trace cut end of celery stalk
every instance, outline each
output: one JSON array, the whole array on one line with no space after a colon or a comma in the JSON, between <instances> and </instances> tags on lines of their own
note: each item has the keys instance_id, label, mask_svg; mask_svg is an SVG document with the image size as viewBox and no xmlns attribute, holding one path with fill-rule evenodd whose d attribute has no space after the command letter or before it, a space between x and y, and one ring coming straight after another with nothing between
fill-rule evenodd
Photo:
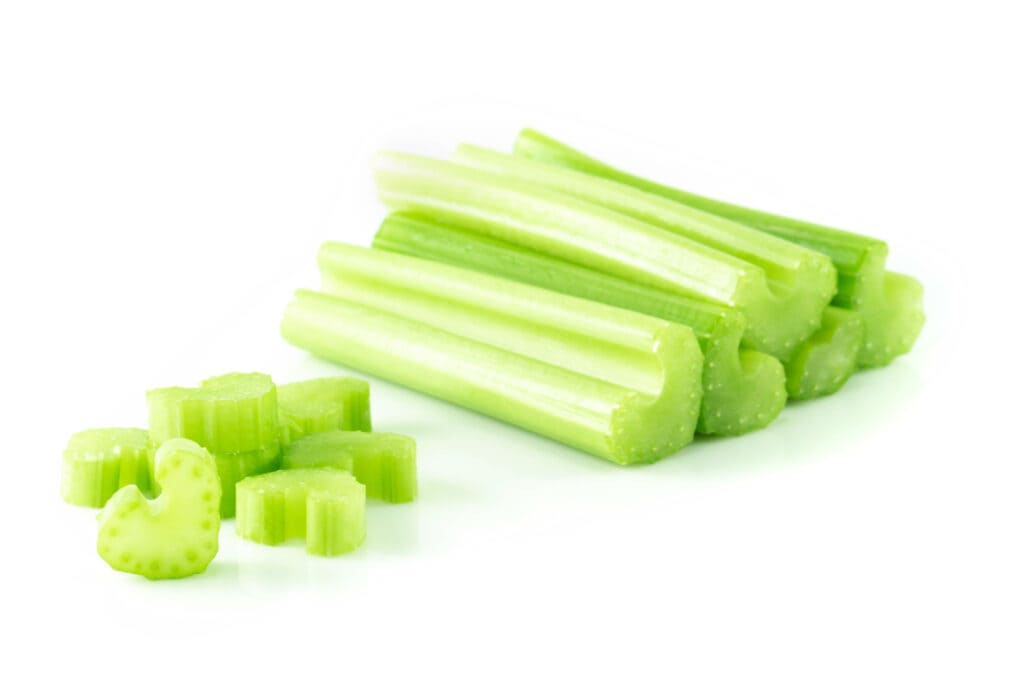
<instances>
[{"instance_id":1,"label":"cut end of celery stalk","mask_svg":"<svg viewBox=\"0 0 1024 687\"><path fill-rule=\"evenodd\" d=\"M787 390L790 397L795 400L806 400L834 393L840 389L857 369L857 363L864 339L864 319L860 313L830 306L826 309L821 328L806 342L802 345L786 364Z\"/></svg>"},{"instance_id":2,"label":"cut end of celery stalk","mask_svg":"<svg viewBox=\"0 0 1024 687\"><path fill-rule=\"evenodd\" d=\"M282 385L277 388L278 405L281 422L281 442L286 445L302 437L317 433L338 430L371 431L372 427L370 410L369 385L366 381L349 377L329 377L298 382Z\"/></svg>"},{"instance_id":3,"label":"cut end of celery stalk","mask_svg":"<svg viewBox=\"0 0 1024 687\"><path fill-rule=\"evenodd\" d=\"M236 529L240 537L259 543L273 545L295 538L305 538L307 553L323 556L334 556L350 552L358 548L365 540L365 488L350 473L333 468L318 468L283 470L245 479L237 484L237 507Z\"/></svg>"},{"instance_id":4,"label":"cut end of celery stalk","mask_svg":"<svg viewBox=\"0 0 1024 687\"><path fill-rule=\"evenodd\" d=\"M332 467L348 471L361 483L365 485L367 497L379 499L392 503L401 503L413 501L417 494L416 445L412 437L398 434L343 431L333 431L308 436L293 443L285 449L282 464L283 469L322 467Z\"/></svg>"},{"instance_id":5,"label":"cut end of celery stalk","mask_svg":"<svg viewBox=\"0 0 1024 687\"><path fill-rule=\"evenodd\" d=\"M871 296L866 295L862 301L854 305L854 309L864 315L866 328L865 342L858 360L860 367L876 367L888 364L895 358L910 351L917 339L925 323L923 304L923 287L920 282L911 276L887 271L882 276L879 284Z\"/></svg>"},{"instance_id":6,"label":"cut end of celery stalk","mask_svg":"<svg viewBox=\"0 0 1024 687\"><path fill-rule=\"evenodd\" d=\"M69 504L98 508L102 507L117 490L128 485L135 485L145 493L151 489L150 457L153 449L147 430L133 428L102 428L79 432L70 438L62 457L61 490L62 498Z\"/></svg>"},{"instance_id":7,"label":"cut end of celery stalk","mask_svg":"<svg viewBox=\"0 0 1024 687\"><path fill-rule=\"evenodd\" d=\"M188 438L216 453L250 451L267 449L279 443L279 424L276 389L269 375L233 373L207 379L197 388L174 387L152 390L147 393L151 437L157 444L172 438Z\"/></svg>"},{"instance_id":8,"label":"cut end of celery stalk","mask_svg":"<svg viewBox=\"0 0 1024 687\"><path fill-rule=\"evenodd\" d=\"M100 527L97 545L98 554L115 570L141 575L151 579L179 578L203 572L218 552L220 484L213 455L197 444L187 439L173 439L163 443L156 452L156 480L161 488L161 496L148 501L137 486L129 485L116 492L98 516Z\"/></svg>"},{"instance_id":9,"label":"cut end of celery stalk","mask_svg":"<svg viewBox=\"0 0 1024 687\"><path fill-rule=\"evenodd\" d=\"M236 508L236 497L235 485L240 481L245 478L266 473L276 470L280 464L280 450L275 446L271 448L244 452L222 453L214 454L221 486L220 514L222 518L230 518L235 516Z\"/></svg>"}]
</instances>

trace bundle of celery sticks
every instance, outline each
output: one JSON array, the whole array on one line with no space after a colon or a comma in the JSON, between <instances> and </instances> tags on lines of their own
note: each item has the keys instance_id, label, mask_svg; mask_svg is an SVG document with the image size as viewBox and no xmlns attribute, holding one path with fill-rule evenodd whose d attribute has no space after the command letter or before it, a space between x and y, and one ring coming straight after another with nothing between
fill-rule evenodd
<instances>
[{"instance_id":1,"label":"bundle of celery sticks","mask_svg":"<svg viewBox=\"0 0 1024 687\"><path fill-rule=\"evenodd\" d=\"M860 368L883 366L911 349L924 323L922 286L914 278L886 270L887 245L877 239L750 209L682 191L621 171L537 132L524 129L510 155L463 144L449 161L396 153L379 153L373 168L381 200L394 212L383 221L370 249L330 242L320 248L321 291L300 290L285 312L281 331L288 341L319 356L498 418L619 464L652 462L678 451L697 434L736 435L766 427L779 415L788 399L804 400L834 393Z\"/></svg>"}]
</instances>

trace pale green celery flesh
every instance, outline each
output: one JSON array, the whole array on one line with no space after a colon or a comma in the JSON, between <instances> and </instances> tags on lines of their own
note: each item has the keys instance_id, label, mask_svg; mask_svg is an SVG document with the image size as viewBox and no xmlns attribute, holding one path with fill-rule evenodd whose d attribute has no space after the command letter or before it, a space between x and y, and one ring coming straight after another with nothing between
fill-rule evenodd
<instances>
[{"instance_id":1,"label":"pale green celery flesh","mask_svg":"<svg viewBox=\"0 0 1024 687\"><path fill-rule=\"evenodd\" d=\"M526 128L520 133L515 146L515 155L564 167L625 184L679 203L724 217L827 255L836 267L838 278L838 290L832 302L835 306L854 310L864 315L865 341L857 362L863 368L884 365L911 349L923 325L923 289L913 278L884 271L888 250L885 242L874 238L732 204L666 186L612 167L541 133Z\"/></svg>"},{"instance_id":2,"label":"pale green celery flesh","mask_svg":"<svg viewBox=\"0 0 1024 687\"><path fill-rule=\"evenodd\" d=\"M455 163L396 153L379 153L373 167L381 199L389 206L459 226L637 283L739 310L747 318L746 344L778 357L784 357L817 328L819 314L793 313L780 310L780 296L773 292L763 268L697 241L559 191Z\"/></svg>"},{"instance_id":3,"label":"pale green celery flesh","mask_svg":"<svg viewBox=\"0 0 1024 687\"><path fill-rule=\"evenodd\" d=\"M61 489L62 498L69 504L98 508L102 507L115 492L122 487L133 484L144 492L150 492L151 476L149 461L153 449L147 430L133 428L104 428L81 431L71 437L62 456Z\"/></svg>"},{"instance_id":4,"label":"pale green celery flesh","mask_svg":"<svg viewBox=\"0 0 1024 687\"><path fill-rule=\"evenodd\" d=\"M361 483L365 485L367 497L379 499L392 503L402 503L414 500L417 493L416 446L413 437L389 433L374 433L338 430L314 434L295 441L285 449L282 461L282 469L320 467L332 467L349 471Z\"/></svg>"},{"instance_id":5,"label":"pale green celery flesh","mask_svg":"<svg viewBox=\"0 0 1024 687\"><path fill-rule=\"evenodd\" d=\"M329 377L285 384L277 387L277 396L281 427L282 444L286 445L304 436L334 430L372 431L368 382L350 377Z\"/></svg>"},{"instance_id":6,"label":"pale green celery flesh","mask_svg":"<svg viewBox=\"0 0 1024 687\"><path fill-rule=\"evenodd\" d=\"M155 455L155 479L161 488L160 497L148 501L136 485L123 487L111 497L98 517L100 527L97 543L98 554L114 569L156 579L184 577L204 571L218 552L220 483L214 458L206 449L187 439L171 439L160 446Z\"/></svg>"},{"instance_id":7,"label":"pale green celery flesh","mask_svg":"<svg viewBox=\"0 0 1024 687\"><path fill-rule=\"evenodd\" d=\"M263 544L273 545L295 538L305 539L307 553L323 556L341 555L357 549L365 541L365 488L349 472L327 467L317 468L282 470L242 480L236 487L238 508L236 530L240 537Z\"/></svg>"},{"instance_id":8,"label":"pale green celery flesh","mask_svg":"<svg viewBox=\"0 0 1024 687\"><path fill-rule=\"evenodd\" d=\"M781 364L773 358L759 352L738 350L745 327L744 317L735 311L641 285L433 220L392 213L382 224L373 241L373 247L446 263L639 312L689 326L697 337L704 355L703 382L704 393L698 432L725 435L739 434L766 426L778 415L785 403L785 379Z\"/></svg>"},{"instance_id":9,"label":"pale green celery flesh","mask_svg":"<svg viewBox=\"0 0 1024 687\"><path fill-rule=\"evenodd\" d=\"M864 339L864 319L861 313L831 306L826 309L821 328L806 342L801 346L786 364L787 390L789 397L795 400L806 400L830 394L839 390L856 370L858 358Z\"/></svg>"},{"instance_id":10,"label":"pale green celery flesh","mask_svg":"<svg viewBox=\"0 0 1024 687\"><path fill-rule=\"evenodd\" d=\"M691 441L700 406L702 355L691 329L616 308L445 265L391 253L326 243L319 256L325 283L337 296L300 291L285 313L281 331L287 340L320 356L495 417L620 464L650 462L669 455Z\"/></svg>"},{"instance_id":11,"label":"pale green celery flesh","mask_svg":"<svg viewBox=\"0 0 1024 687\"><path fill-rule=\"evenodd\" d=\"M184 438L191 439L215 453L230 453L274 449L279 443L279 424L276 388L269 376L256 373L249 374L233 373L205 380L198 388L172 387L147 391L151 437L157 444L171 438Z\"/></svg>"}]
</instances>

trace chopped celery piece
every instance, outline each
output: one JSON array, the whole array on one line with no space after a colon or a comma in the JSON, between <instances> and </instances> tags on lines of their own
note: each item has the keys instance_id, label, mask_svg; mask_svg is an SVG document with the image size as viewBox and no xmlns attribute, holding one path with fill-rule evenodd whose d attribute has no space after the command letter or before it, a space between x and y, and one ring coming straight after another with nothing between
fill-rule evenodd
<instances>
[{"instance_id":1,"label":"chopped celery piece","mask_svg":"<svg viewBox=\"0 0 1024 687\"><path fill-rule=\"evenodd\" d=\"M62 467L61 490L63 499L70 504L99 508L121 487L134 484L144 491L150 490L150 476L149 459L152 449L148 433L144 430L133 428L105 428L88 430L72 435L63 454Z\"/></svg>"},{"instance_id":2,"label":"chopped celery piece","mask_svg":"<svg viewBox=\"0 0 1024 687\"><path fill-rule=\"evenodd\" d=\"M569 168L622 183L685 205L718 215L824 254L831 259L838 272L838 289L832 305L857 311L864 316L865 341L858 358L859 365L865 367L885 365L911 349L924 323L922 286L911 277L884 271L888 250L883 240L731 204L666 186L617 169L536 131L526 129L521 132L515 144L515 155Z\"/></svg>"},{"instance_id":3,"label":"chopped celery piece","mask_svg":"<svg viewBox=\"0 0 1024 687\"><path fill-rule=\"evenodd\" d=\"M230 453L274 449L279 443L279 425L276 389L269 375L233 373L207 379L197 388L172 387L152 390L147 393L151 437L158 444L170 438L181 437L191 439L215 453Z\"/></svg>"},{"instance_id":4,"label":"chopped celery piece","mask_svg":"<svg viewBox=\"0 0 1024 687\"><path fill-rule=\"evenodd\" d=\"M742 224L637 189L631 186L578 171L464 144L456 152L454 158L458 163L522 182L546 187L607 208L717 249L755 265L763 270L772 298L772 307L749 309L749 326L757 333L767 326L756 318L764 316L775 328L786 322L788 328L780 330L780 336L791 341L805 340L819 326L822 310L836 292L836 271L827 256L753 229ZM781 349L770 346L770 352L786 356L793 346Z\"/></svg>"},{"instance_id":5,"label":"chopped celery piece","mask_svg":"<svg viewBox=\"0 0 1024 687\"><path fill-rule=\"evenodd\" d=\"M830 306L825 311L822 326L809 340L802 345L786 364L787 391L791 399L806 400L833 393L841 388L857 368L857 362L864 338L864 319L860 313Z\"/></svg>"},{"instance_id":6,"label":"chopped celery piece","mask_svg":"<svg viewBox=\"0 0 1024 687\"><path fill-rule=\"evenodd\" d=\"M704 393L698 432L722 435L735 435L767 426L779 413L786 402L784 369L777 360L763 353L739 349L746 322L738 312L635 283L433 220L395 213L386 218L374 238L373 247L438 261L625 308L689 326L697 337L704 354L703 385Z\"/></svg>"},{"instance_id":7,"label":"chopped celery piece","mask_svg":"<svg viewBox=\"0 0 1024 687\"><path fill-rule=\"evenodd\" d=\"M263 544L274 545L295 538L304 538L308 553L324 556L333 556L356 550L365 541L365 488L350 474L341 470L326 467L278 471L245 479L237 484L237 507L236 530L240 537Z\"/></svg>"},{"instance_id":8,"label":"chopped celery piece","mask_svg":"<svg viewBox=\"0 0 1024 687\"><path fill-rule=\"evenodd\" d=\"M359 432L338 430L311 435L298 440L285 448L281 468L288 469L318 467L335 467L352 473L359 482L366 486L366 496L394 503L413 501L417 494L416 443L411 437L399 434Z\"/></svg>"},{"instance_id":9,"label":"chopped celery piece","mask_svg":"<svg viewBox=\"0 0 1024 687\"><path fill-rule=\"evenodd\" d=\"M281 422L282 443L287 444L307 435L334 430L349 430L372 431L369 398L369 386L366 381L349 377L329 377L292 383L278 386L277 391L278 405Z\"/></svg>"},{"instance_id":10,"label":"chopped celery piece","mask_svg":"<svg viewBox=\"0 0 1024 687\"><path fill-rule=\"evenodd\" d=\"M625 310L446 265L392 253L327 242L318 254L325 288L331 295L300 291L285 312L281 332L288 341L315 354L481 412L620 464L651 462L673 453L691 441L699 412L703 356L691 329Z\"/></svg>"},{"instance_id":11,"label":"chopped celery piece","mask_svg":"<svg viewBox=\"0 0 1024 687\"><path fill-rule=\"evenodd\" d=\"M747 318L746 344L782 359L819 326L821 312L834 292L834 271L829 261L821 259L820 289L805 294L770 280L762 267L696 240L577 197L524 180L450 162L394 153L379 153L374 168L380 196L388 206L440 220L619 277L681 295L737 309Z\"/></svg>"},{"instance_id":12,"label":"chopped celery piece","mask_svg":"<svg viewBox=\"0 0 1024 687\"><path fill-rule=\"evenodd\" d=\"M206 449L187 439L171 439L161 445L155 455L155 479L161 488L161 496L148 501L136 485L125 486L112 496L98 517L100 525L97 547L99 555L114 569L155 579L183 577L202 572L217 554L220 518L218 510L221 489L214 458Z\"/></svg>"},{"instance_id":13,"label":"chopped celery piece","mask_svg":"<svg viewBox=\"0 0 1024 687\"><path fill-rule=\"evenodd\" d=\"M223 453L214 454L222 489L220 508L221 518L228 518L234 517L236 509L235 496L235 485L244 478L277 470L280 463L280 451L275 444L274 448L243 452Z\"/></svg>"}]
</instances>

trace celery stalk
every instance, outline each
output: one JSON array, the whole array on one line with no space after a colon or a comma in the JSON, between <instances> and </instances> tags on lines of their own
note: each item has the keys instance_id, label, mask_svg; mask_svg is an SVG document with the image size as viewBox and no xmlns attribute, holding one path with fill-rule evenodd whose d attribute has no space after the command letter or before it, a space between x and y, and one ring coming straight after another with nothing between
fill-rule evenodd
<instances>
[{"instance_id":1,"label":"celery stalk","mask_svg":"<svg viewBox=\"0 0 1024 687\"><path fill-rule=\"evenodd\" d=\"M786 364L787 390L789 397L795 400L806 400L830 394L839 390L857 369L858 354L861 350L865 332L863 316L858 312L829 306L824 312L822 327L798 349Z\"/></svg>"},{"instance_id":2,"label":"celery stalk","mask_svg":"<svg viewBox=\"0 0 1024 687\"><path fill-rule=\"evenodd\" d=\"M64 500L71 504L99 508L120 488L132 484L136 485L144 492L149 491L151 482L150 458L153 449L147 430L133 428L105 428L82 431L72 436L62 456L61 493Z\"/></svg>"},{"instance_id":3,"label":"celery stalk","mask_svg":"<svg viewBox=\"0 0 1024 687\"><path fill-rule=\"evenodd\" d=\"M372 429L369 398L369 384L363 380L346 377L332 377L308 380L281 385L277 389L282 443L286 445L304 436L332 430L349 430L368 431Z\"/></svg>"},{"instance_id":4,"label":"celery stalk","mask_svg":"<svg viewBox=\"0 0 1024 687\"><path fill-rule=\"evenodd\" d=\"M455 163L396 153L379 153L374 168L380 198L392 209L411 211L443 221L449 221L485 234L639 283L739 310L747 318L746 344L783 359L819 327L821 312L834 292L834 272L827 260L822 259L822 287L815 292L782 288L757 265L696 240L545 186Z\"/></svg>"},{"instance_id":5,"label":"celery stalk","mask_svg":"<svg viewBox=\"0 0 1024 687\"><path fill-rule=\"evenodd\" d=\"M733 435L764 427L778 415L785 403L784 372L779 361L763 353L740 349L740 341L745 330L745 320L738 312L628 281L466 230L432 220L396 213L384 220L373 241L376 248L434 260L601 302L687 325L693 330L704 354L703 385L704 392L698 431L712 434Z\"/></svg>"},{"instance_id":6,"label":"celery stalk","mask_svg":"<svg viewBox=\"0 0 1024 687\"><path fill-rule=\"evenodd\" d=\"M366 486L366 496L394 503L401 503L414 500L417 492L416 443L411 437L399 434L336 430L314 434L295 441L286 448L282 461L282 469L318 467L333 467L350 472L361 483Z\"/></svg>"},{"instance_id":7,"label":"celery stalk","mask_svg":"<svg viewBox=\"0 0 1024 687\"><path fill-rule=\"evenodd\" d=\"M884 271L889 247L881 240L812 223L751 209L669 187L617 169L536 131L526 129L521 132L515 144L515 155L559 166L622 183L696 209L712 213L827 255L835 265L838 275L838 288L832 305L860 312L864 316L865 341L858 358L859 366L866 367L885 365L911 349L924 323L922 304L923 290L919 282L908 276Z\"/></svg>"},{"instance_id":8,"label":"celery stalk","mask_svg":"<svg viewBox=\"0 0 1024 687\"><path fill-rule=\"evenodd\" d=\"M327 242L318 255L325 288L331 295L300 291L285 312L281 332L288 341L315 354L481 412L620 464L655 461L690 443L699 413L703 358L693 332L687 327L627 311L470 271L397 254Z\"/></svg>"}]
</instances>

